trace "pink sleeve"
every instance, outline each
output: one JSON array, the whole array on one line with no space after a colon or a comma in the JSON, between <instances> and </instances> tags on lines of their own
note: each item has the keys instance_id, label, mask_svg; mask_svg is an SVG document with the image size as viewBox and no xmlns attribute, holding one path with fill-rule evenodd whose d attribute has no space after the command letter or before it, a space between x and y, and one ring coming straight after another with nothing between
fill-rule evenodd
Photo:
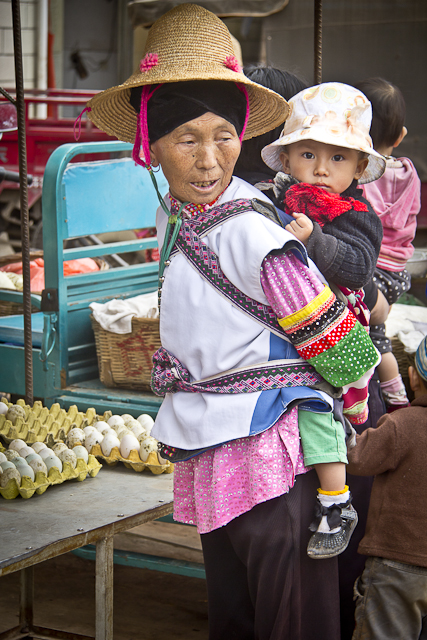
<instances>
[{"instance_id":1,"label":"pink sleeve","mask_svg":"<svg viewBox=\"0 0 427 640\"><path fill-rule=\"evenodd\" d=\"M324 285L314 273L291 252L278 255L268 255L263 262L261 272L261 284L269 304L280 319L298 311L309 303L324 289Z\"/></svg>"},{"instance_id":2,"label":"pink sleeve","mask_svg":"<svg viewBox=\"0 0 427 640\"><path fill-rule=\"evenodd\" d=\"M360 424L366 421L368 414L367 402L368 396L368 383L380 358L367 333L346 306L336 298L332 291L320 281L318 277L304 263L291 253L285 253L276 255L270 254L264 259L261 270L261 284L269 304L276 314L283 329L301 357L311 364L332 386L343 387L344 413L353 424Z\"/></svg>"}]
</instances>

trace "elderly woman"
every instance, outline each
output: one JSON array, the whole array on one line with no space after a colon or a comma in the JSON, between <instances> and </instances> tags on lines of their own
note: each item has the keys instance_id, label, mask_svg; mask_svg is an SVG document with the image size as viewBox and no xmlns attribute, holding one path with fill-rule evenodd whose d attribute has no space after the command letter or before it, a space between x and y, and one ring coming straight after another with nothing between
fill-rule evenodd
<instances>
[{"instance_id":1,"label":"elderly woman","mask_svg":"<svg viewBox=\"0 0 427 640\"><path fill-rule=\"evenodd\" d=\"M160 164L170 188L158 211L157 226L160 251L160 330L162 347L154 356L153 391L165 396L152 434L162 443L162 455L176 462L174 474L174 519L197 525L202 541L208 588L210 639L339 639L339 602L336 558L316 561L306 555L317 476L304 466L298 430L298 413L304 409L326 420L334 420L332 395L349 380L357 349L369 349L368 338L326 285L314 265L308 261L303 245L275 222L266 197L232 173L244 139L270 130L285 120L289 106L279 95L246 79L234 58L230 35L218 17L196 5L185 4L173 8L151 27L140 70L123 84L96 95L89 103L89 117L97 126L122 140L135 141L133 158L151 171ZM336 330L330 341L324 336L331 319ZM340 369L332 365L338 346Z\"/></svg>"}]
</instances>

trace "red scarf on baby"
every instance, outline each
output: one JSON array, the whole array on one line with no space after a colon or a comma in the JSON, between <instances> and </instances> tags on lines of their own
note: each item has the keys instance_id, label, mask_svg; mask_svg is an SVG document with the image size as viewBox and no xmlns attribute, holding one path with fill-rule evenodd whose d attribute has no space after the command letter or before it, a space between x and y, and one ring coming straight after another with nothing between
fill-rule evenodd
<instances>
[{"instance_id":1,"label":"red scarf on baby","mask_svg":"<svg viewBox=\"0 0 427 640\"><path fill-rule=\"evenodd\" d=\"M366 204L357 200L352 197L328 192L323 188L304 183L299 183L287 188L284 199L285 211L292 215L293 212L304 213L314 222L317 222L322 228L327 222L331 222L337 217L348 211L353 210L361 212L368 212L368 208Z\"/></svg>"}]
</instances>

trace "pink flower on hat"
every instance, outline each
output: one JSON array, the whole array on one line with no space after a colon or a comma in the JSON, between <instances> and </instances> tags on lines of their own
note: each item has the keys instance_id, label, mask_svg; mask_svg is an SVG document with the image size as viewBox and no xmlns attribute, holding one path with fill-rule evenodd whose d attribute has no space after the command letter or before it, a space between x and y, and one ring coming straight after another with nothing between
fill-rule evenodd
<instances>
[{"instance_id":1,"label":"pink flower on hat","mask_svg":"<svg viewBox=\"0 0 427 640\"><path fill-rule=\"evenodd\" d=\"M156 53L147 53L143 59L141 61L140 66L140 70L141 72L145 72L149 71L153 67L157 66L158 62L158 54Z\"/></svg>"},{"instance_id":2,"label":"pink flower on hat","mask_svg":"<svg viewBox=\"0 0 427 640\"><path fill-rule=\"evenodd\" d=\"M224 64L227 68L235 72L240 73L242 72L242 69L236 57L230 55L225 59Z\"/></svg>"}]
</instances>

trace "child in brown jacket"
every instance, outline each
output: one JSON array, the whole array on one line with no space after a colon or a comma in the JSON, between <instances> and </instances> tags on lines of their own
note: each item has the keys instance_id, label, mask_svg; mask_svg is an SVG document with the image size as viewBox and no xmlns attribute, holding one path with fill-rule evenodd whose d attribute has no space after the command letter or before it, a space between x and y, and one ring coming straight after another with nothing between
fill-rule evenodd
<instances>
[{"instance_id":1,"label":"child in brown jacket","mask_svg":"<svg viewBox=\"0 0 427 640\"><path fill-rule=\"evenodd\" d=\"M372 490L365 536L359 546L359 552L368 556L364 572L355 584L356 606L356 628L352 640L416 640L427 637L427 511L425 507L427 500L427 335L418 347L415 358L415 367L409 367L410 382L415 398L409 407L398 410L381 418L376 429L368 429L356 437L356 444L348 453L348 472L357 475L376 475Z\"/></svg>"}]
</instances>

